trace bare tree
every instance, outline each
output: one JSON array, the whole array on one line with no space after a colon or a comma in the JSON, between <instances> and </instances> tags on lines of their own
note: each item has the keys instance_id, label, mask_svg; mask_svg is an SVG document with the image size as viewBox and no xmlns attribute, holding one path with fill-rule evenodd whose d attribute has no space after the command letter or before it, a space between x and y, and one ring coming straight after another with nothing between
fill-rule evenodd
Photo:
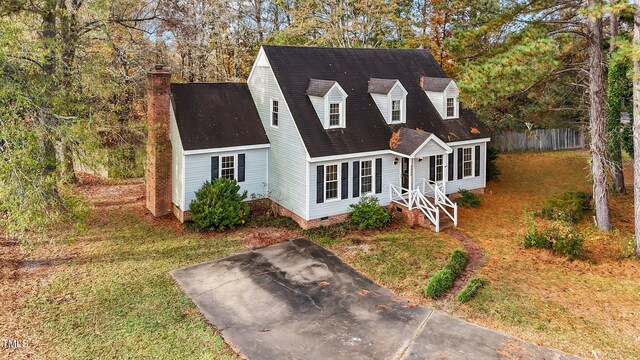
<instances>
[{"instance_id":1,"label":"bare tree","mask_svg":"<svg viewBox=\"0 0 640 360\"><path fill-rule=\"evenodd\" d=\"M599 229L605 231L611 230L611 224L609 210L609 197L606 172L607 156L606 118L604 111L604 88L602 58L603 25L601 15L592 15L587 18L588 36L589 76L590 120L591 150L592 160L593 193L596 215L596 223ZM591 10L602 5L601 0L588 0L587 7Z\"/></svg>"}]
</instances>

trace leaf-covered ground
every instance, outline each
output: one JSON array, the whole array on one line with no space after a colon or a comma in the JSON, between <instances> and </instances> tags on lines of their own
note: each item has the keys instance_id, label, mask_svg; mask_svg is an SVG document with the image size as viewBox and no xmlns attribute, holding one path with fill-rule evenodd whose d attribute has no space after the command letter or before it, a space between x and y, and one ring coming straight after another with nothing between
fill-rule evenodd
<instances>
[{"instance_id":1,"label":"leaf-covered ground","mask_svg":"<svg viewBox=\"0 0 640 360\"><path fill-rule=\"evenodd\" d=\"M640 345L640 330L636 321L640 316L640 262L625 257L633 228L632 195L612 196L612 213L616 230L608 235L597 232L587 216L578 227L587 237L585 255L572 262L543 250L522 249L517 238L524 219L523 209L537 210L546 198L564 191L590 189L587 165L588 155L584 152L559 152L540 154L503 154L500 159L501 181L490 182L479 209L461 209L459 229L477 242L485 258L476 275L489 281L476 298L462 306L452 300L428 301L420 294L430 275L444 265L452 250L461 246L458 240L444 233L436 234L421 228L410 228L397 223L382 231L318 231L307 235L332 250L356 268L402 296L538 344L549 346L586 357L611 358L634 358ZM49 358L143 358L236 358L235 354L206 322L169 276L168 270L302 235L299 230L268 226L268 221L256 226L220 234L187 233L170 217L155 220L144 211L144 186L139 182L111 185L89 182L77 188L96 205L84 229L60 227L54 243L22 248L10 239L3 238L0 247L2 304L5 316L0 324L0 338L29 339L28 349L0 350L0 356L13 358L33 355Z\"/></svg>"}]
</instances>

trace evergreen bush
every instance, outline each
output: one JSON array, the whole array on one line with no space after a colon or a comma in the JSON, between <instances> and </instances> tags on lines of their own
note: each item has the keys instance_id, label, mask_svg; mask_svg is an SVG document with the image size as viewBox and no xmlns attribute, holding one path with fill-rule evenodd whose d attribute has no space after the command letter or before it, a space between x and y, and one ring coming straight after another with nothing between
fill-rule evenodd
<instances>
[{"instance_id":1,"label":"evergreen bush","mask_svg":"<svg viewBox=\"0 0 640 360\"><path fill-rule=\"evenodd\" d=\"M249 219L249 206L244 201L247 197L247 192L239 193L240 187L235 180L219 178L211 182L206 181L202 187L196 192L196 196L190 205L191 220L201 229L223 230L232 228L246 224Z\"/></svg>"}]
</instances>

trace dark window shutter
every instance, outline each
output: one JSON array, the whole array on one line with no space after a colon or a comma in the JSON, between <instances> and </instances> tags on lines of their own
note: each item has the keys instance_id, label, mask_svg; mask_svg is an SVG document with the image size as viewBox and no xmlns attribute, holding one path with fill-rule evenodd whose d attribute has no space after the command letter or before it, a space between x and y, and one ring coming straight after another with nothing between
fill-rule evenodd
<instances>
[{"instance_id":1,"label":"dark window shutter","mask_svg":"<svg viewBox=\"0 0 640 360\"><path fill-rule=\"evenodd\" d=\"M347 199L348 197L348 181L349 163L347 162L343 162L345 163L342 163L341 186L341 198L343 199Z\"/></svg>"},{"instance_id":2,"label":"dark window shutter","mask_svg":"<svg viewBox=\"0 0 640 360\"><path fill-rule=\"evenodd\" d=\"M454 180L454 154L453 152L449 154L448 155L448 180L450 181Z\"/></svg>"},{"instance_id":3,"label":"dark window shutter","mask_svg":"<svg viewBox=\"0 0 640 360\"><path fill-rule=\"evenodd\" d=\"M377 158L376 160L375 158L375 182L376 180L375 187L375 193L382 193L382 160L381 158Z\"/></svg>"},{"instance_id":4,"label":"dark window shutter","mask_svg":"<svg viewBox=\"0 0 640 360\"><path fill-rule=\"evenodd\" d=\"M476 146L475 147L475 175L476 177L480 176L480 146L478 145Z\"/></svg>"},{"instance_id":5,"label":"dark window shutter","mask_svg":"<svg viewBox=\"0 0 640 360\"><path fill-rule=\"evenodd\" d=\"M214 156L212 157L211 158L211 180L217 179L219 176L219 158L218 156Z\"/></svg>"},{"instance_id":6,"label":"dark window shutter","mask_svg":"<svg viewBox=\"0 0 640 360\"><path fill-rule=\"evenodd\" d=\"M324 199L324 166L322 165L318 165L317 168L317 177L316 181L317 185L317 203L323 203Z\"/></svg>"},{"instance_id":7,"label":"dark window shutter","mask_svg":"<svg viewBox=\"0 0 640 360\"><path fill-rule=\"evenodd\" d=\"M429 178L431 181L435 181L436 180L435 177L436 171L435 173L436 161L436 157L434 156L430 156L429 159Z\"/></svg>"},{"instance_id":8,"label":"dark window shutter","mask_svg":"<svg viewBox=\"0 0 640 360\"><path fill-rule=\"evenodd\" d=\"M360 171L359 167L360 163L359 161L354 161L353 164L353 197L355 198L360 196L360 187L359 180Z\"/></svg>"},{"instance_id":9,"label":"dark window shutter","mask_svg":"<svg viewBox=\"0 0 640 360\"><path fill-rule=\"evenodd\" d=\"M237 181L240 182L244 182L245 180L245 154L238 154L238 177Z\"/></svg>"},{"instance_id":10,"label":"dark window shutter","mask_svg":"<svg viewBox=\"0 0 640 360\"><path fill-rule=\"evenodd\" d=\"M458 179L462 179L463 177L463 148L459 148L458 151L458 159L457 173L458 171L457 177Z\"/></svg>"}]
</instances>

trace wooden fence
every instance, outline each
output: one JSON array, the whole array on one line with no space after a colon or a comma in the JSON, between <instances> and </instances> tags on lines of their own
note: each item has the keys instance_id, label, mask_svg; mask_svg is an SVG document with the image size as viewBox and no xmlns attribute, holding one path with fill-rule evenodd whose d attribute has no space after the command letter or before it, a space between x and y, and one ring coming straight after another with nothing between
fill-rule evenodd
<instances>
[{"instance_id":1,"label":"wooden fence","mask_svg":"<svg viewBox=\"0 0 640 360\"><path fill-rule=\"evenodd\" d=\"M506 152L531 151L547 151L569 149L578 149L583 147L583 135L580 130L572 129L538 129L526 132L512 131L496 131L492 136L491 145L501 151Z\"/></svg>"}]
</instances>

